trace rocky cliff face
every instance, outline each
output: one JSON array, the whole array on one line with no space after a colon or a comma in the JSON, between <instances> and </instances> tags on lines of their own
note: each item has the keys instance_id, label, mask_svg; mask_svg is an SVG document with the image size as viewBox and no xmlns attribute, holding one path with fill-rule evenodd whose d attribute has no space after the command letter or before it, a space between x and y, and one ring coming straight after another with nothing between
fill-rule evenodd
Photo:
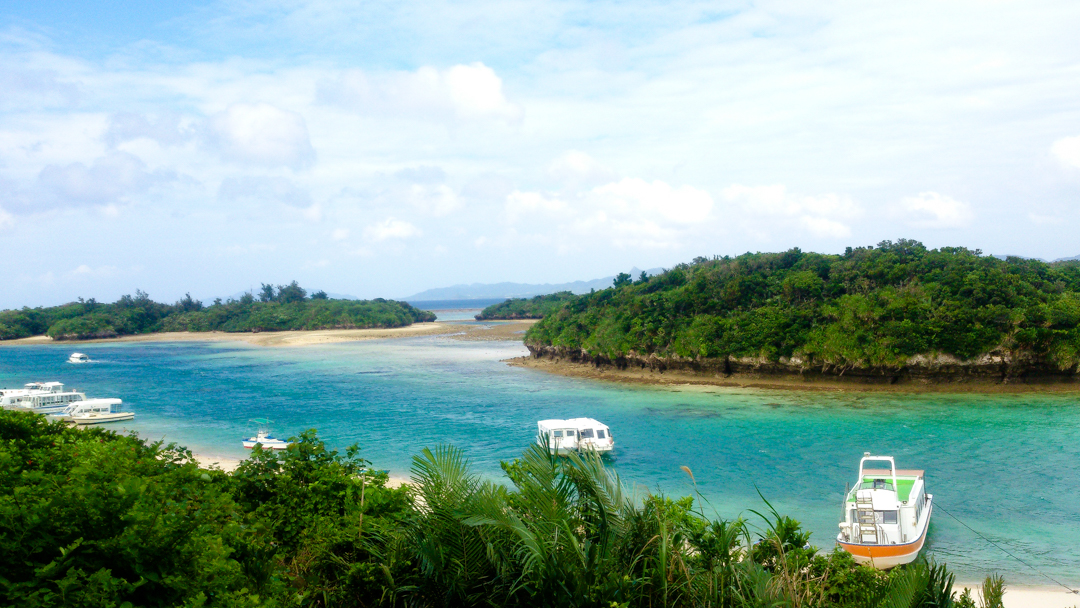
<instances>
[{"instance_id":1,"label":"rocky cliff face","mask_svg":"<svg viewBox=\"0 0 1080 608\"><path fill-rule=\"evenodd\" d=\"M873 384L978 382L1032 384L1080 383L1077 365L1065 370L1035 358L1007 353L989 353L975 359L963 360L944 354L912 356L903 367L862 367L852 364L839 365L793 357L774 361L759 357L688 358L676 357L662 357L632 353L613 359L578 349L525 343L533 358L545 358L601 368L630 369L648 369L659 372L674 371L712 377L796 377L810 381L817 379L835 381L840 380Z\"/></svg>"}]
</instances>

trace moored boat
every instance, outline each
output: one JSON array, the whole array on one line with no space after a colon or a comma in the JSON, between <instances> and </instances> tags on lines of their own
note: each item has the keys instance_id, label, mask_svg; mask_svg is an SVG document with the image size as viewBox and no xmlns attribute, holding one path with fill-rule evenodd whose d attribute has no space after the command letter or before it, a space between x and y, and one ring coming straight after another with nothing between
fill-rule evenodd
<instances>
[{"instance_id":1,"label":"moored boat","mask_svg":"<svg viewBox=\"0 0 1080 608\"><path fill-rule=\"evenodd\" d=\"M844 516L837 539L839 546L851 554L856 561L882 570L914 561L924 546L932 510L933 495L925 493L925 478L923 470L897 470L892 456L873 456L867 451L860 462L858 480L844 498ZM887 463L889 468L867 468L867 462L882 464Z\"/></svg>"},{"instance_id":2,"label":"moored boat","mask_svg":"<svg viewBox=\"0 0 1080 608\"><path fill-rule=\"evenodd\" d=\"M110 399L87 399L70 405L64 411L61 419L80 425L92 425L124 421L133 419L135 413L122 411L122 399L108 398Z\"/></svg>"},{"instance_id":3,"label":"moored boat","mask_svg":"<svg viewBox=\"0 0 1080 608\"><path fill-rule=\"evenodd\" d=\"M609 427L594 419L588 418L576 418L567 420L555 419L543 420L538 422L538 437L537 442L541 445L546 445L552 453L563 455L573 452L582 451L591 451L601 453L613 451L614 441Z\"/></svg>"},{"instance_id":4,"label":"moored boat","mask_svg":"<svg viewBox=\"0 0 1080 608\"><path fill-rule=\"evenodd\" d=\"M243 441L243 448L251 449L258 445L263 449L287 449L289 442L273 437L270 433L269 425L274 421L263 418L250 420L260 425L256 435Z\"/></svg>"},{"instance_id":5,"label":"moored boat","mask_svg":"<svg viewBox=\"0 0 1080 608\"><path fill-rule=\"evenodd\" d=\"M81 353L73 353L69 356L68 361L70 363L87 363L92 362L88 355Z\"/></svg>"},{"instance_id":6,"label":"moored boat","mask_svg":"<svg viewBox=\"0 0 1080 608\"><path fill-rule=\"evenodd\" d=\"M65 391L62 382L32 382L25 385L23 389L5 389L0 397L0 406L6 409L25 411L30 411L43 414L54 414L59 413L73 403L85 400L85 394L78 391Z\"/></svg>"}]
</instances>

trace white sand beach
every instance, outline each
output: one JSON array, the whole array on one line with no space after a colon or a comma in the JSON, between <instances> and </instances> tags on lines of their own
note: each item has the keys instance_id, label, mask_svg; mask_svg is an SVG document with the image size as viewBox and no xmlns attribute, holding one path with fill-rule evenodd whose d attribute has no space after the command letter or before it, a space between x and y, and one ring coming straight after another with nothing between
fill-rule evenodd
<instances>
[{"instance_id":1,"label":"white sand beach","mask_svg":"<svg viewBox=\"0 0 1080 608\"><path fill-rule=\"evenodd\" d=\"M68 341L55 341L47 336L37 336L0 342L0 345L66 344L70 345L121 342L178 342L201 341L224 341L243 342L259 346L301 346L376 339L381 339L443 334L461 331L461 326L437 322L420 323L398 328L282 331L276 332L165 332L92 340Z\"/></svg>"},{"instance_id":2,"label":"white sand beach","mask_svg":"<svg viewBox=\"0 0 1080 608\"><path fill-rule=\"evenodd\" d=\"M1061 587L1025 586L1009 586L1006 580L1006 590L1003 598L1005 608L1072 608L1080 606L1080 595L1070 593ZM953 588L959 592L966 588L971 588L973 597L979 602L981 583L957 583Z\"/></svg>"}]
</instances>

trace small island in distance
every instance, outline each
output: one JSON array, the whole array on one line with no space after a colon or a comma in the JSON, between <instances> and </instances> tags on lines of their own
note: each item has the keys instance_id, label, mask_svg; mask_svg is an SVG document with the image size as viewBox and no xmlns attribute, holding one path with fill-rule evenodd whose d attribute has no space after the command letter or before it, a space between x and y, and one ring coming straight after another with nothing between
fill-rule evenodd
<instances>
[{"instance_id":1,"label":"small island in distance","mask_svg":"<svg viewBox=\"0 0 1080 608\"><path fill-rule=\"evenodd\" d=\"M331 300L324 291L316 291L310 295L294 281L288 285L276 286L263 283L258 297L247 292L238 299L218 300L208 306L188 295L172 305L152 301L146 293L136 290L136 296L124 295L115 303L99 303L92 299L53 307L27 308L0 312L0 340L10 340L45 334L56 340L85 340L164 332L254 332L299 330L395 328L436 320L435 313L418 309L407 303L379 298L371 300Z\"/></svg>"},{"instance_id":2,"label":"small island in distance","mask_svg":"<svg viewBox=\"0 0 1080 608\"><path fill-rule=\"evenodd\" d=\"M578 296L567 293L505 302L485 309L477 319L543 318L524 337L532 356L517 363L560 373L649 381L641 372L665 374L679 381L715 383L719 379L791 379L886 384L1001 383L1076 384L1080 359L1080 262L1069 260L1050 263L1015 257L1001 259L961 247L927 248L920 242L903 239L867 247L848 248L841 256L791 250L779 253L749 253L735 257L698 258L653 276L620 274L612 288Z\"/></svg>"}]
</instances>

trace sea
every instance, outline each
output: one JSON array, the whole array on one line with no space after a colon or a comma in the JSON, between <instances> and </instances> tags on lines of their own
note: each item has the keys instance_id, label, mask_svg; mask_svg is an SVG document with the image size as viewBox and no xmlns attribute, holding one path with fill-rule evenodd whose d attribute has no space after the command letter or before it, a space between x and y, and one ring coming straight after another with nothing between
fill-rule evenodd
<instances>
[{"instance_id":1,"label":"sea","mask_svg":"<svg viewBox=\"0 0 1080 608\"><path fill-rule=\"evenodd\" d=\"M632 494L694 495L708 517L743 518L759 530L770 505L812 531L811 543L825 550L833 549L845 486L856 481L859 459L865 451L895 456L898 467L924 469L935 504L926 553L956 572L959 581L975 581L997 572L1016 585L1080 585L1080 415L1076 394L914 394L643 386L567 377L507 365L504 360L528 353L520 342L466 342L447 335L283 348L254 346L236 342L143 342L78 344L95 362L78 365L65 362L74 345L0 347L0 387L56 379L93 397L119 397L136 415L134 422L112 425L113 430L134 431L147 440L175 442L201 454L226 458L244 458L241 440L255 433L253 418L270 418L276 436L291 436L312 428L333 449L359 444L363 458L394 475L408 477L413 457L423 449L451 443L465 450L476 473L493 480L505 480L499 463L517 457L536 437L538 419L594 417L611 426L617 446L609 464ZM439 312L441 320L468 321L476 311Z\"/></svg>"}]
</instances>

